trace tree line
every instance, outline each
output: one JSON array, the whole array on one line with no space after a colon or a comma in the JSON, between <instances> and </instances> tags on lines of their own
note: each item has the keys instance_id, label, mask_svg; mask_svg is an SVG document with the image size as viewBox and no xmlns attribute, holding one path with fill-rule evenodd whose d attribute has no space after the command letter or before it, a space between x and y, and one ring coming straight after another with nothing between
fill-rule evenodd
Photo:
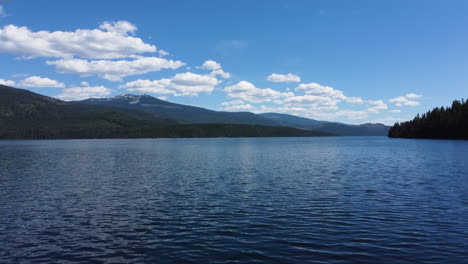
<instances>
[{"instance_id":1,"label":"tree line","mask_svg":"<svg viewBox=\"0 0 468 264\"><path fill-rule=\"evenodd\" d=\"M468 139L468 101L462 99L461 101L457 100L453 101L451 107L437 107L421 115L418 114L413 120L395 124L389 131L388 137L393 138L414 138L437 139Z\"/></svg>"}]
</instances>

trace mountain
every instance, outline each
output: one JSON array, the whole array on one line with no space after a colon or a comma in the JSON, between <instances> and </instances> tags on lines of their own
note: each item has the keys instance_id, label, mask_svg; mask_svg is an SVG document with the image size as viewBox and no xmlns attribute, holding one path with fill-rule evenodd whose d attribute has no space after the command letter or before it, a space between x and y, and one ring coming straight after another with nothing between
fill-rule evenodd
<instances>
[{"instance_id":1,"label":"mountain","mask_svg":"<svg viewBox=\"0 0 468 264\"><path fill-rule=\"evenodd\" d=\"M109 98L93 98L78 102L81 103L94 105L109 106L121 108L142 110L147 112L156 114L177 120L182 123L191 124L208 123L231 124L241 124L294 127L298 129L313 130L343 136L386 136L390 127L382 124L374 124L352 125L315 120L286 114L273 113L255 114L248 112L235 112L215 111L197 107L173 103L158 99L148 95L142 95L123 94Z\"/></svg>"},{"instance_id":2,"label":"mountain","mask_svg":"<svg viewBox=\"0 0 468 264\"><path fill-rule=\"evenodd\" d=\"M258 114L261 116L272 119L282 125L292 127L303 129L307 129L312 130L325 132L335 134L341 136L384 136L388 134L390 127L379 123L373 124L369 123L358 125L352 125L334 122L319 121L312 119L304 118L286 114L270 113L263 114Z\"/></svg>"},{"instance_id":3,"label":"mountain","mask_svg":"<svg viewBox=\"0 0 468 264\"><path fill-rule=\"evenodd\" d=\"M330 134L321 132L303 130L287 127L278 127L258 125L212 124L181 124L176 120L157 114L136 109L128 109L111 106L87 104L72 102L66 102L24 90L0 85L0 139L48 139L71 138L148 138L165 137L169 138L178 137L245 137L330 136Z\"/></svg>"},{"instance_id":4,"label":"mountain","mask_svg":"<svg viewBox=\"0 0 468 264\"><path fill-rule=\"evenodd\" d=\"M287 114L271 113L263 113L257 115L273 120L277 123L286 126L290 126L298 128L307 129L313 129L327 122L323 121L319 121Z\"/></svg>"},{"instance_id":5,"label":"mountain","mask_svg":"<svg viewBox=\"0 0 468 264\"><path fill-rule=\"evenodd\" d=\"M388 136L392 138L414 138L437 139L468 139L468 102L463 99L461 101L455 100L450 107L437 107L430 111L421 115L418 114L413 120L401 123L396 123L389 131Z\"/></svg>"},{"instance_id":6,"label":"mountain","mask_svg":"<svg viewBox=\"0 0 468 264\"><path fill-rule=\"evenodd\" d=\"M109 98L94 98L78 101L81 103L96 105L110 106L129 109L137 109L175 119L182 123L192 124L195 123L209 123L242 124L264 125L271 126L278 126L279 124L270 119L259 116L249 112L233 112L215 111L187 105L173 103L158 99L148 95L142 95L122 94L117 96Z\"/></svg>"},{"instance_id":7,"label":"mountain","mask_svg":"<svg viewBox=\"0 0 468 264\"><path fill-rule=\"evenodd\" d=\"M383 124L377 123L369 123L358 125L353 125L338 123L326 123L314 128L314 130L323 132L332 133L341 136L384 136L388 134L390 127Z\"/></svg>"}]
</instances>

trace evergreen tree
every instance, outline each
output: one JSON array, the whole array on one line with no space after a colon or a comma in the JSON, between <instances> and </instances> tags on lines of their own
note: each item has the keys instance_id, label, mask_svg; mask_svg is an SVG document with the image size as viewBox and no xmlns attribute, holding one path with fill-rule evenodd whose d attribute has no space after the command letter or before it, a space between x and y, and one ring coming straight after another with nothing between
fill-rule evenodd
<instances>
[{"instance_id":1,"label":"evergreen tree","mask_svg":"<svg viewBox=\"0 0 468 264\"><path fill-rule=\"evenodd\" d=\"M418 114L413 120L401 123L396 123L390 130L388 136L392 138L415 138L438 139L468 139L468 101L464 99L460 100L462 101L454 100L451 107L437 107L430 111L421 115Z\"/></svg>"}]
</instances>

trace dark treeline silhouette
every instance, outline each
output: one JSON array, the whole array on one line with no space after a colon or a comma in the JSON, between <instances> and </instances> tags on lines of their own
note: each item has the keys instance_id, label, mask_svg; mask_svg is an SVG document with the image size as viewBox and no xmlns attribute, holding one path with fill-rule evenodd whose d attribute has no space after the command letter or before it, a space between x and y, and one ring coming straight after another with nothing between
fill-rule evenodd
<instances>
[{"instance_id":1,"label":"dark treeline silhouette","mask_svg":"<svg viewBox=\"0 0 468 264\"><path fill-rule=\"evenodd\" d=\"M421 115L418 114L413 120L401 123L396 123L390 130L388 136L392 138L415 138L438 139L468 139L468 102L463 99L460 101L454 100L451 107L438 107Z\"/></svg>"}]
</instances>

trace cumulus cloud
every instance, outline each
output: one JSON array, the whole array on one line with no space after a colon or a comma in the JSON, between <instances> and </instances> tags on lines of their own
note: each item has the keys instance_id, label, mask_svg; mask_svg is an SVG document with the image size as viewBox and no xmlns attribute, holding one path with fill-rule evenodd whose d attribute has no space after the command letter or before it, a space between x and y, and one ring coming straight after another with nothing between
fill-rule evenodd
<instances>
[{"instance_id":1,"label":"cumulus cloud","mask_svg":"<svg viewBox=\"0 0 468 264\"><path fill-rule=\"evenodd\" d=\"M85 86L83 87L74 87L63 89L61 93L55 97L59 99L67 101L71 101L82 100L90 98L96 98L105 97L111 94L112 90L103 86Z\"/></svg>"},{"instance_id":2,"label":"cumulus cloud","mask_svg":"<svg viewBox=\"0 0 468 264\"><path fill-rule=\"evenodd\" d=\"M119 60L115 61L111 60L96 60L72 59L64 59L53 61L47 61L47 64L51 65L55 65L57 71L61 73L69 73L78 74L82 76L91 76L95 75L111 81L120 81L124 77L158 71L162 69L176 69L186 64L180 61L168 60L163 58L153 57L144 57L132 60Z\"/></svg>"},{"instance_id":3,"label":"cumulus cloud","mask_svg":"<svg viewBox=\"0 0 468 264\"><path fill-rule=\"evenodd\" d=\"M296 89L296 91L303 91L307 95L311 95L318 96L315 98L323 100L323 98L329 98L326 100L335 105L344 101L353 104L363 104L365 101L360 97L349 97L345 96L343 92L328 86L321 85L317 83L309 83L305 84L300 84ZM313 97L309 97L309 99L311 98Z\"/></svg>"},{"instance_id":4,"label":"cumulus cloud","mask_svg":"<svg viewBox=\"0 0 468 264\"><path fill-rule=\"evenodd\" d=\"M146 80L138 79L140 80L131 81L119 86L119 88L123 88L130 92L148 93L161 94L174 94L177 92L168 88L171 84L171 79L150 80Z\"/></svg>"},{"instance_id":5,"label":"cumulus cloud","mask_svg":"<svg viewBox=\"0 0 468 264\"><path fill-rule=\"evenodd\" d=\"M171 78L156 80L137 80L120 85L119 88L123 88L131 92L133 92L163 94L171 94L177 96L196 96L201 93L211 93L216 85L222 82L215 77L208 75L201 75L189 72L177 74Z\"/></svg>"},{"instance_id":6,"label":"cumulus cloud","mask_svg":"<svg viewBox=\"0 0 468 264\"><path fill-rule=\"evenodd\" d=\"M318 95L331 98L338 101L346 100L346 95L345 97L342 91L333 89L332 87L324 86L317 83L309 83L307 84L301 84L295 89L298 91L303 91L307 94L311 94Z\"/></svg>"},{"instance_id":7,"label":"cumulus cloud","mask_svg":"<svg viewBox=\"0 0 468 264\"><path fill-rule=\"evenodd\" d=\"M360 97L346 97L342 91L338 90L328 86L324 86L317 83L308 83L306 84L300 84L296 89L296 91L301 91L305 93L305 95L291 97L284 100L287 104L297 104L312 107L316 109L338 109L337 104L341 102L346 101L350 103L361 104L364 102Z\"/></svg>"},{"instance_id":8,"label":"cumulus cloud","mask_svg":"<svg viewBox=\"0 0 468 264\"><path fill-rule=\"evenodd\" d=\"M240 98L237 100L225 102L221 104L221 109L227 111L248 111L256 113L275 112L295 115L320 120L337 120L341 119L358 120L363 120L367 118L371 115L379 113L383 110L388 109L388 105L382 100L364 100L360 97L348 97L341 91L315 83L300 84L295 90L305 93L301 95L296 95L292 93L283 93L269 89L262 89L256 88L253 84L246 82L241 82L235 85L226 87L225 90L229 98ZM339 102L344 102L352 104L365 104L366 108L361 110L349 109L340 110L338 106ZM269 103L269 105L256 105L260 103ZM258 94L266 94L269 96L258 96ZM269 95L265 90L272 92ZM261 93L256 90L263 90ZM277 104L272 107L272 103Z\"/></svg>"},{"instance_id":9,"label":"cumulus cloud","mask_svg":"<svg viewBox=\"0 0 468 264\"><path fill-rule=\"evenodd\" d=\"M0 84L17 87L24 88L61 88L65 87L65 84L61 82L51 79L43 77L37 76L32 76L17 82L12 80L8 80L0 79Z\"/></svg>"},{"instance_id":10,"label":"cumulus cloud","mask_svg":"<svg viewBox=\"0 0 468 264\"><path fill-rule=\"evenodd\" d=\"M68 58L77 57L92 59L109 59L124 58L147 52L156 52L156 46L144 43L140 38L129 36L137 30L136 26L126 21L118 21L116 22L105 22L100 25L98 29L78 29L74 31L40 31L34 32L26 27L20 27L13 25L7 25L0 29L0 52L4 52L22 55L29 58L38 57Z\"/></svg>"},{"instance_id":11,"label":"cumulus cloud","mask_svg":"<svg viewBox=\"0 0 468 264\"><path fill-rule=\"evenodd\" d=\"M221 66L220 63L217 62L212 60L206 60L202 65L202 66L196 68L208 70L211 70L211 74L212 76L216 76L218 75L224 78L229 78L231 77L230 73L223 71Z\"/></svg>"},{"instance_id":12,"label":"cumulus cloud","mask_svg":"<svg viewBox=\"0 0 468 264\"><path fill-rule=\"evenodd\" d=\"M376 113L380 112L380 110L384 110L388 109L388 105L383 101L381 100L377 100L375 101L368 101L369 108L366 110L367 112Z\"/></svg>"},{"instance_id":13,"label":"cumulus cloud","mask_svg":"<svg viewBox=\"0 0 468 264\"><path fill-rule=\"evenodd\" d=\"M212 60L208 60L207 62L206 60L200 68L208 70L212 70L213 71L221 69L221 65L217 62Z\"/></svg>"},{"instance_id":14,"label":"cumulus cloud","mask_svg":"<svg viewBox=\"0 0 468 264\"><path fill-rule=\"evenodd\" d=\"M211 75L215 76L218 75L224 78L230 78L231 76L231 74L226 72L221 69L220 70L216 70L211 72Z\"/></svg>"},{"instance_id":15,"label":"cumulus cloud","mask_svg":"<svg viewBox=\"0 0 468 264\"><path fill-rule=\"evenodd\" d=\"M20 87L29 88L37 88L41 87L54 88L61 88L65 87L65 84L55 80L38 76L32 76L25 79L18 83L19 88Z\"/></svg>"},{"instance_id":16,"label":"cumulus cloud","mask_svg":"<svg viewBox=\"0 0 468 264\"><path fill-rule=\"evenodd\" d=\"M301 80L299 76L291 73L285 74L287 75L273 73L267 77L267 80L273 82L300 82Z\"/></svg>"},{"instance_id":17,"label":"cumulus cloud","mask_svg":"<svg viewBox=\"0 0 468 264\"><path fill-rule=\"evenodd\" d=\"M10 86L16 86L16 82L12 80L0 79L0 83L1 85Z\"/></svg>"},{"instance_id":18,"label":"cumulus cloud","mask_svg":"<svg viewBox=\"0 0 468 264\"><path fill-rule=\"evenodd\" d=\"M336 99L331 97L317 95L313 95L305 94L307 95L295 96L289 97L283 100L286 105L306 106L307 107L315 109L327 109L329 110L334 109L338 109L337 104L340 101Z\"/></svg>"},{"instance_id":19,"label":"cumulus cloud","mask_svg":"<svg viewBox=\"0 0 468 264\"><path fill-rule=\"evenodd\" d=\"M129 22L125 21L110 22L106 21L99 26L99 28L104 30L108 32L112 32L121 35L126 36L129 34L135 34L137 27Z\"/></svg>"},{"instance_id":20,"label":"cumulus cloud","mask_svg":"<svg viewBox=\"0 0 468 264\"><path fill-rule=\"evenodd\" d=\"M259 103L273 101L271 100L282 98L294 96L294 94L290 92L285 93L273 90L269 88L259 88L255 87L252 83L246 81L242 81L234 85L225 87L224 90L227 94L228 97L242 99L242 100L254 103Z\"/></svg>"},{"instance_id":21,"label":"cumulus cloud","mask_svg":"<svg viewBox=\"0 0 468 264\"><path fill-rule=\"evenodd\" d=\"M394 103L395 105L399 107L404 106L417 106L421 104L419 102L414 100L414 99L419 98L422 96L420 95L412 94L408 94L405 96L400 96L389 100L390 103Z\"/></svg>"}]
</instances>

